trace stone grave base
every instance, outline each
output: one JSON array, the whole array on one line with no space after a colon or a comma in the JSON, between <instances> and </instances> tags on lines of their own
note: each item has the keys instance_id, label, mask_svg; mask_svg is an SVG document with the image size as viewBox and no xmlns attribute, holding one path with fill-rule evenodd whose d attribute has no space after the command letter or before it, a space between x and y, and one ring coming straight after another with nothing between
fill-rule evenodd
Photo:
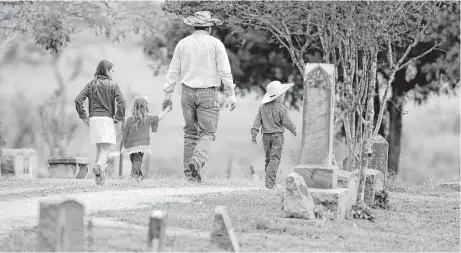
<instances>
[{"instance_id":1,"label":"stone grave base","mask_svg":"<svg viewBox=\"0 0 461 253\"><path fill-rule=\"evenodd\" d=\"M330 189L334 189L337 187L338 175L338 167L333 165L326 166L318 165L312 165L302 164L294 167L294 172L297 173L303 177L305 181L308 188Z\"/></svg>"},{"instance_id":2,"label":"stone grave base","mask_svg":"<svg viewBox=\"0 0 461 253\"><path fill-rule=\"evenodd\" d=\"M358 179L355 173L343 170L339 170L338 173L338 187L348 189L348 210L356 203L358 192Z\"/></svg>"},{"instance_id":3,"label":"stone grave base","mask_svg":"<svg viewBox=\"0 0 461 253\"><path fill-rule=\"evenodd\" d=\"M348 201L349 199L348 194L348 190L344 188L328 189L309 188L309 191L316 205L322 205L333 214L333 218L340 219L344 219L348 210L349 210L348 205Z\"/></svg>"},{"instance_id":4,"label":"stone grave base","mask_svg":"<svg viewBox=\"0 0 461 253\"><path fill-rule=\"evenodd\" d=\"M49 178L69 178L84 179L88 172L88 159L83 157L53 157L48 160L49 168L48 166Z\"/></svg>"},{"instance_id":5,"label":"stone grave base","mask_svg":"<svg viewBox=\"0 0 461 253\"><path fill-rule=\"evenodd\" d=\"M384 189L384 177L383 173L377 170L369 169L368 169L364 171L366 178L365 184L364 199L365 204L369 205L369 206L373 205L375 198L375 196L376 192L381 191Z\"/></svg>"}]
</instances>

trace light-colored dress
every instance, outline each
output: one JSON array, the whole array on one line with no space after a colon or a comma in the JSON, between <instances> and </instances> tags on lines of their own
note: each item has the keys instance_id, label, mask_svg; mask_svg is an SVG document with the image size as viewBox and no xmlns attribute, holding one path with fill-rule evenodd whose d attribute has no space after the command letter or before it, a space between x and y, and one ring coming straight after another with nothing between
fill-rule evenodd
<instances>
[{"instance_id":1,"label":"light-colored dress","mask_svg":"<svg viewBox=\"0 0 461 253\"><path fill-rule=\"evenodd\" d=\"M102 143L116 144L116 133L114 119L113 119L109 117L94 117L94 116L89 118L91 144Z\"/></svg>"}]
</instances>

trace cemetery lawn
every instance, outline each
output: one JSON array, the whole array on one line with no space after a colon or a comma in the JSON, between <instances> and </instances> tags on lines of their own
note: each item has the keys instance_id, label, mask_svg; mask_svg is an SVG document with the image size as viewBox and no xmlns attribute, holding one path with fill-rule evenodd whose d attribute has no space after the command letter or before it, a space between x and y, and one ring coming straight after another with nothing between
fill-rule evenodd
<instances>
[{"instance_id":1,"label":"cemetery lawn","mask_svg":"<svg viewBox=\"0 0 461 253\"><path fill-rule=\"evenodd\" d=\"M213 208L218 205L224 205L228 211L242 251L367 251L447 251L460 252L460 192L435 188L436 189L409 190L405 193L390 192L391 209L387 210L373 210L376 218L375 222L353 219L329 221L323 226L314 225L308 220L281 218L281 206L280 191L257 190L240 192L218 193L192 197L189 203L180 203L170 202L155 204L148 208L118 211L104 211L90 215L95 219L114 219L128 224L133 227L108 227L94 226L93 231L93 246L89 248L87 239L86 251L146 251L148 217L151 211L157 209L167 211L168 217L166 251L217 251L210 243L209 233L213 217ZM0 242L2 251L34 251L35 244L36 228L25 228L12 231L6 239ZM169 233L174 230L186 232L181 234Z\"/></svg>"},{"instance_id":2,"label":"cemetery lawn","mask_svg":"<svg viewBox=\"0 0 461 253\"><path fill-rule=\"evenodd\" d=\"M285 251L289 252L300 251L413 251L460 251L460 193L440 192L438 196L411 195L391 192L391 210L374 210L376 222L352 219L338 221L327 221L324 227L317 226L306 220L281 218L281 199L279 194L273 191L257 190L256 191L215 194L195 198L191 203L165 203L156 205L151 208L127 211L101 212L94 216L109 217L132 224L147 226L149 213L154 209L166 210L168 214L168 227L180 228L190 230L190 236L171 236L167 238L168 249L172 251L213 251L209 246L209 237L200 238L192 235L199 231L210 232L213 216L213 210L216 205L224 205L230 216L242 251ZM97 250L112 251L145 251L147 228L137 236L116 236L117 232L110 235L101 236L102 241L108 240L106 246Z\"/></svg>"},{"instance_id":3,"label":"cemetery lawn","mask_svg":"<svg viewBox=\"0 0 461 253\"><path fill-rule=\"evenodd\" d=\"M86 192L91 192L138 189L161 188L159 187L172 188L192 187L192 185L185 180L182 174L169 175L171 176L160 175L150 178L145 179L139 183L135 180L129 179L107 179L105 185L101 186L96 185L93 179L42 179L34 180L7 178L0 178L0 201L6 201L18 199L27 199L37 197L66 194L72 194ZM236 179L224 180L221 178L209 178L204 180L203 187L212 186L251 186L250 181L243 179Z\"/></svg>"}]
</instances>

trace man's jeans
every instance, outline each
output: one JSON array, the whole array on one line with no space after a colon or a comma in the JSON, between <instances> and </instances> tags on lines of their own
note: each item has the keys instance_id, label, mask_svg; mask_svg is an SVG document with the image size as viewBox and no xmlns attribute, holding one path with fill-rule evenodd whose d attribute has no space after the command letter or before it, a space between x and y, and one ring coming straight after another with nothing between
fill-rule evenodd
<instances>
[{"instance_id":1,"label":"man's jeans","mask_svg":"<svg viewBox=\"0 0 461 253\"><path fill-rule=\"evenodd\" d=\"M263 134L262 140L265 153L265 184L266 188L271 189L275 186L277 173L281 159L283 144L284 146L284 138L283 133L274 133L270 134Z\"/></svg>"},{"instance_id":2,"label":"man's jeans","mask_svg":"<svg viewBox=\"0 0 461 253\"><path fill-rule=\"evenodd\" d=\"M217 88L212 88L194 89L184 85L183 84L181 102L185 122L184 131L184 160L183 158L184 172L187 178L191 176L189 164L193 163L198 172L205 164L207 162L209 153L211 146L215 139L215 134L218 122L220 109L219 105Z\"/></svg>"}]
</instances>

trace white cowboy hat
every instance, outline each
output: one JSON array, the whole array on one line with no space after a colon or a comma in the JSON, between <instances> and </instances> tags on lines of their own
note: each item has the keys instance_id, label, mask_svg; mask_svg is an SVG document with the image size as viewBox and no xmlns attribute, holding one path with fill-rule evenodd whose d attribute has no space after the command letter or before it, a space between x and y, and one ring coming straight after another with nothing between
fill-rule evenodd
<instances>
[{"instance_id":1,"label":"white cowboy hat","mask_svg":"<svg viewBox=\"0 0 461 253\"><path fill-rule=\"evenodd\" d=\"M270 102L274 100L283 94L295 84L291 83L283 84L278 81L272 81L267 85L266 92L261 102L261 104L265 104Z\"/></svg>"},{"instance_id":2,"label":"white cowboy hat","mask_svg":"<svg viewBox=\"0 0 461 253\"><path fill-rule=\"evenodd\" d=\"M199 11L194 13L194 15L185 18L184 21L185 24L190 26L199 27L206 27L213 26L217 24L218 25L222 24L222 21L216 18L212 18L210 12L208 11Z\"/></svg>"}]
</instances>

